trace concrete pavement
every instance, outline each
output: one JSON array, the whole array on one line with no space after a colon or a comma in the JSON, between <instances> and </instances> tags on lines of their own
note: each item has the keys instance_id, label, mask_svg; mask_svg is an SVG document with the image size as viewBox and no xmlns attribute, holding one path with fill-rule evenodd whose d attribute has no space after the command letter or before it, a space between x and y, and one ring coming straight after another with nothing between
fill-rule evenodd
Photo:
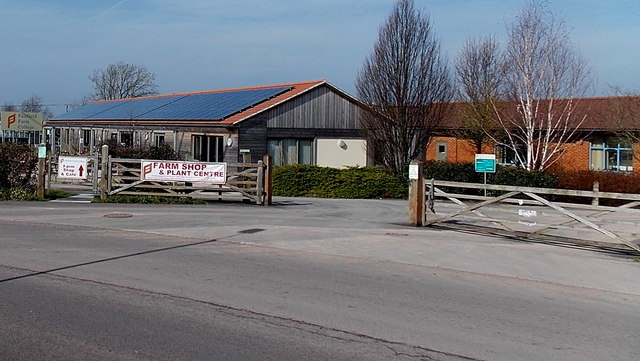
<instances>
[{"instance_id":1,"label":"concrete pavement","mask_svg":"<svg viewBox=\"0 0 640 361\"><path fill-rule=\"evenodd\" d=\"M523 279L573 287L581 287L640 296L640 263L637 258L625 257L579 249L544 244L515 241L499 237L431 228L415 228L407 225L407 203L400 200L344 200L276 197L272 208L236 203L215 203L204 206L90 204L66 203L0 203L0 219L8 221L15 220L90 227L106 231L113 229L200 239L209 239L303 252L397 263L429 268L454 270L514 279Z\"/></svg>"}]
</instances>

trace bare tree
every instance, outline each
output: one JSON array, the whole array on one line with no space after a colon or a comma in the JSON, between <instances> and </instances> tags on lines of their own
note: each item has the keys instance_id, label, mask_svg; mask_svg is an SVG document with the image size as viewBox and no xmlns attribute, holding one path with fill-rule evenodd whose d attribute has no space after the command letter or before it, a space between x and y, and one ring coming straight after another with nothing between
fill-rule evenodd
<instances>
[{"instance_id":1,"label":"bare tree","mask_svg":"<svg viewBox=\"0 0 640 361\"><path fill-rule=\"evenodd\" d=\"M519 162L528 170L544 170L554 163L564 151L565 144L577 135L577 131L585 118L585 114L576 114L577 99L584 96L590 87L587 68L584 61L570 43L569 36L564 23L548 10L545 2L534 0L527 4L508 29L508 41L505 56L505 84L509 93L507 94L514 102L515 109L502 109L497 111L498 121L505 131L511 147L514 149Z\"/></svg>"},{"instance_id":2,"label":"bare tree","mask_svg":"<svg viewBox=\"0 0 640 361\"><path fill-rule=\"evenodd\" d=\"M435 38L429 17L416 9L412 0L399 0L395 5L389 17L381 27L372 53L365 61L362 69L357 76L356 87L360 100L368 106L361 113L360 122L362 133L375 153L376 157L391 173L400 174L411 159L424 159L427 144L433 135L434 128L441 124L453 94L453 89L447 64L441 55L439 43Z\"/></svg>"},{"instance_id":3,"label":"bare tree","mask_svg":"<svg viewBox=\"0 0 640 361\"><path fill-rule=\"evenodd\" d=\"M108 100L129 98L153 95L158 93L155 81L155 74L151 73L146 67L122 62L118 62L107 66L104 70L96 70L89 78L94 84L94 93L90 96L92 100Z\"/></svg>"},{"instance_id":4,"label":"bare tree","mask_svg":"<svg viewBox=\"0 0 640 361\"><path fill-rule=\"evenodd\" d=\"M1 111L6 111L11 112L18 111L18 107L14 104L6 102L5 102L1 109L3 110Z\"/></svg>"},{"instance_id":5,"label":"bare tree","mask_svg":"<svg viewBox=\"0 0 640 361\"><path fill-rule=\"evenodd\" d=\"M34 93L32 96L28 98L23 101L20 107L20 111L25 112L32 112L41 113L44 120L50 119L54 115L49 108L43 105L42 98Z\"/></svg>"},{"instance_id":6,"label":"bare tree","mask_svg":"<svg viewBox=\"0 0 640 361\"><path fill-rule=\"evenodd\" d=\"M459 129L455 131L456 137L467 140L475 149L477 153L481 153L483 144L490 138L494 139L499 138L503 132L499 129L496 117L495 108L498 99L502 99L503 64L498 41L494 38L488 37L478 40L471 39L466 42L458 57L455 67L459 86L460 97L463 102L458 109L462 122Z\"/></svg>"}]
</instances>

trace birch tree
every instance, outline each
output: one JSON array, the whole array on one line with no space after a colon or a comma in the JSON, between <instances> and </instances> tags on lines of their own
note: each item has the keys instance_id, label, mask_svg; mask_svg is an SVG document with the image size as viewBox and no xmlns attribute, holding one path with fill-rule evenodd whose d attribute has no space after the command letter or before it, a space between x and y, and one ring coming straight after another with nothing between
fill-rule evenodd
<instances>
[{"instance_id":1,"label":"birch tree","mask_svg":"<svg viewBox=\"0 0 640 361\"><path fill-rule=\"evenodd\" d=\"M590 87L586 64L571 44L564 22L547 9L546 3L534 0L528 3L508 28L508 39L505 55L505 85L508 92L507 96L514 102L513 106L496 111L498 122L505 131L509 144L514 150L521 165L528 170L544 170L553 164L564 151L565 144L576 136L579 127L585 119L585 115L576 113L578 98L583 97Z\"/></svg>"},{"instance_id":2,"label":"birch tree","mask_svg":"<svg viewBox=\"0 0 640 361\"><path fill-rule=\"evenodd\" d=\"M453 94L451 79L446 60L441 56L439 43L436 39L428 15L417 10L411 0L398 0L390 15L381 27L372 53L365 61L362 69L357 76L356 87L359 99L368 106L361 112L360 124L361 132L368 142L370 148L374 149L375 157L389 171L395 174L400 174L412 159L425 159L426 147L433 134L434 128L441 124Z\"/></svg>"}]
</instances>

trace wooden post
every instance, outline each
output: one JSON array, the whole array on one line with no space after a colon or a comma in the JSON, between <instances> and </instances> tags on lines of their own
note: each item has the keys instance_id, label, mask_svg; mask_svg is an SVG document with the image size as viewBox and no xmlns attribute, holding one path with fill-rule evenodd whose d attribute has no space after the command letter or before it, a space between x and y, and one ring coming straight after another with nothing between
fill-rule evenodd
<instances>
[{"instance_id":1,"label":"wooden post","mask_svg":"<svg viewBox=\"0 0 640 361\"><path fill-rule=\"evenodd\" d=\"M593 184L593 192L599 192L599 183L596 179ZM598 195L595 195L592 200L592 205L596 206L599 205L599 197L596 196Z\"/></svg>"},{"instance_id":2,"label":"wooden post","mask_svg":"<svg viewBox=\"0 0 640 361\"><path fill-rule=\"evenodd\" d=\"M108 174L110 173L109 164L109 148L106 144L101 147L101 158L100 165L101 163L100 176L100 182L99 186L100 190L100 199L104 201L107 197L109 190L109 179Z\"/></svg>"},{"instance_id":3,"label":"wooden post","mask_svg":"<svg viewBox=\"0 0 640 361\"><path fill-rule=\"evenodd\" d=\"M410 181L409 190L409 223L416 227L424 225L425 201L424 192L425 188L424 185L423 166L423 162L414 159L409 166L409 177Z\"/></svg>"},{"instance_id":4,"label":"wooden post","mask_svg":"<svg viewBox=\"0 0 640 361\"><path fill-rule=\"evenodd\" d=\"M264 204L263 192L264 180L264 173L265 175L263 161L261 160L259 161L258 162L257 176L256 185L256 202L259 206Z\"/></svg>"},{"instance_id":5,"label":"wooden post","mask_svg":"<svg viewBox=\"0 0 640 361\"><path fill-rule=\"evenodd\" d=\"M263 155L263 163L265 168L264 175L264 198L263 205L268 206L272 205L272 159L270 155Z\"/></svg>"},{"instance_id":6,"label":"wooden post","mask_svg":"<svg viewBox=\"0 0 640 361\"><path fill-rule=\"evenodd\" d=\"M38 155L37 178L37 196L43 198L45 194L45 178L46 156L46 145L42 144L38 148ZM41 148L45 148L45 154L41 154L40 151Z\"/></svg>"}]
</instances>

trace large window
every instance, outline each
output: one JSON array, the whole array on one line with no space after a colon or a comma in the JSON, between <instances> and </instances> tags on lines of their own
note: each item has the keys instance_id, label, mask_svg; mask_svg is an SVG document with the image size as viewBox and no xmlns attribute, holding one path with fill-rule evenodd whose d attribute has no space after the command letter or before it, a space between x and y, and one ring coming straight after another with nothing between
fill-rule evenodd
<instances>
[{"instance_id":1,"label":"large window","mask_svg":"<svg viewBox=\"0 0 640 361\"><path fill-rule=\"evenodd\" d=\"M273 163L276 166L292 164L312 164L313 160L312 145L314 141L307 139L272 139L268 141L268 154L272 157Z\"/></svg>"},{"instance_id":2,"label":"large window","mask_svg":"<svg viewBox=\"0 0 640 361\"><path fill-rule=\"evenodd\" d=\"M629 172L633 171L633 156L632 145L615 137L603 138L605 137L592 140L590 147L590 166L591 170L602 171L614 171Z\"/></svg>"},{"instance_id":3,"label":"large window","mask_svg":"<svg viewBox=\"0 0 640 361\"><path fill-rule=\"evenodd\" d=\"M224 149L223 136L218 136L194 135L192 139L193 151L193 159L206 162L222 162L224 157L223 153Z\"/></svg>"}]
</instances>

